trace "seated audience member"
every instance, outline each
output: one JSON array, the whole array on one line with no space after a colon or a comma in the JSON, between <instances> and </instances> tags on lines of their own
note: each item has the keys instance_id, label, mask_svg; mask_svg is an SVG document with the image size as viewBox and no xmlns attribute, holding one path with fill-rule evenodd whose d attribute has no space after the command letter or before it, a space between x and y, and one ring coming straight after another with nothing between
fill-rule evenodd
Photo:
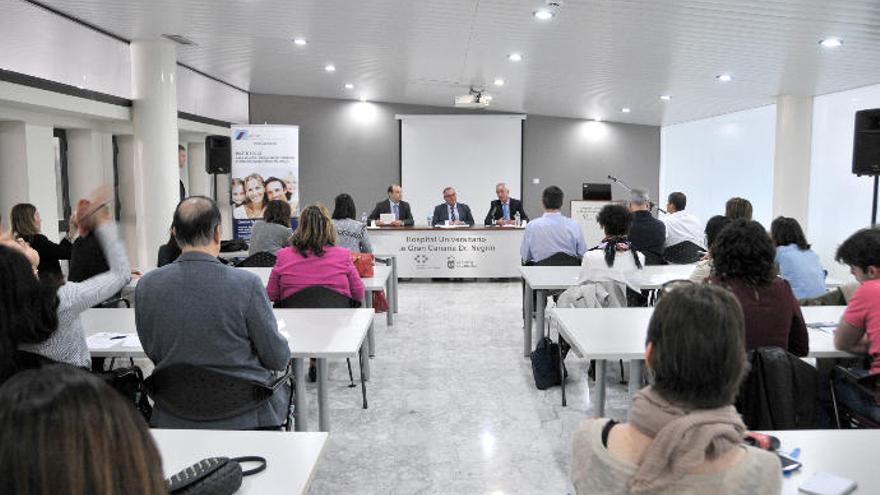
<instances>
[{"instance_id":1,"label":"seated audience member","mask_svg":"<svg viewBox=\"0 0 880 495\"><path fill-rule=\"evenodd\" d=\"M375 221L377 226L410 226L414 225L414 221L409 203L402 200L402 190L400 185L396 184L390 184L387 190L388 199L378 202L368 217L368 221ZM379 215L393 213L395 218L390 224L386 224L381 220Z\"/></svg>"},{"instance_id":2,"label":"seated audience member","mask_svg":"<svg viewBox=\"0 0 880 495\"><path fill-rule=\"evenodd\" d=\"M37 343L20 344L19 349L38 355L53 361L88 368L92 363L80 317L82 312L114 296L129 282L131 275L129 263L115 223L105 201L91 201L92 209L86 211L81 221L86 229L93 232L97 237L109 266L109 271L96 275L81 282L68 282L57 288L57 304L58 328L47 339ZM100 195L108 191L96 193Z\"/></svg>"},{"instance_id":3,"label":"seated audience member","mask_svg":"<svg viewBox=\"0 0 880 495\"><path fill-rule=\"evenodd\" d=\"M289 245L290 238L292 234L291 223L291 211L289 203L285 200L269 200L262 220L258 220L253 224L249 244L248 255L264 252L274 254L278 250Z\"/></svg>"},{"instance_id":4,"label":"seated audience member","mask_svg":"<svg viewBox=\"0 0 880 495\"><path fill-rule=\"evenodd\" d=\"M40 256L40 264L38 268L41 280L51 284L59 285L64 282L64 278L59 260L69 260L71 256L72 241L76 232L76 226L75 219L72 219L66 236L57 245L40 232L42 225L40 216L34 205L27 203L22 203L14 206L11 211L11 225L13 236L22 238L34 248Z\"/></svg>"},{"instance_id":5,"label":"seated audience member","mask_svg":"<svg viewBox=\"0 0 880 495\"><path fill-rule=\"evenodd\" d=\"M259 277L248 271L227 266L218 260L221 232L221 216L216 204L209 198L194 195L180 203L175 211L172 231L183 252L175 262L149 272L140 279L135 292L135 314L137 331L146 354L155 365L154 374L178 363L207 368L246 380L268 384L273 381L273 371L285 370L290 359L290 351L286 340L278 331L275 317ZM247 429L276 426L284 423L287 417L288 389L282 386L267 403L232 418L214 421L193 422L178 417L165 410L157 403L153 410L151 425L164 428Z\"/></svg>"},{"instance_id":6,"label":"seated audience member","mask_svg":"<svg viewBox=\"0 0 880 495\"><path fill-rule=\"evenodd\" d=\"M664 247L674 246L683 242L690 242L702 248L706 248L703 225L696 216L685 210L687 201L686 195L681 192L674 192L669 195L666 210L668 214L661 217L660 219L665 225L666 241L665 239Z\"/></svg>"},{"instance_id":7,"label":"seated audience member","mask_svg":"<svg viewBox=\"0 0 880 495\"><path fill-rule=\"evenodd\" d=\"M692 282L701 283L710 276L713 265L711 255L711 247L721 230L731 222L729 218L725 216L718 215L711 218L707 223L705 228L706 242L707 246L710 250L697 264L689 278Z\"/></svg>"},{"instance_id":8,"label":"seated audience member","mask_svg":"<svg viewBox=\"0 0 880 495\"><path fill-rule=\"evenodd\" d=\"M508 186L503 182L496 185L496 194L499 199L491 201L490 208L484 221L485 226L494 224L501 225L506 225L515 223L515 219L516 213L520 213L520 221L528 221L529 217L524 210L521 201L510 197Z\"/></svg>"},{"instance_id":9,"label":"seated audience member","mask_svg":"<svg viewBox=\"0 0 880 495\"><path fill-rule=\"evenodd\" d=\"M733 197L726 202L725 209L725 216L732 220L744 219L745 220L752 220L753 208L751 203L746 199L738 197Z\"/></svg>"},{"instance_id":10,"label":"seated audience member","mask_svg":"<svg viewBox=\"0 0 880 495\"><path fill-rule=\"evenodd\" d=\"M457 202L457 193L453 187L449 186L443 189L444 203L436 206L433 213L432 221L432 225L441 225L448 221L449 225L466 225L473 226L475 222L471 213L470 209L467 204Z\"/></svg>"},{"instance_id":11,"label":"seated audience member","mask_svg":"<svg viewBox=\"0 0 880 495\"><path fill-rule=\"evenodd\" d=\"M825 281L826 274L816 253L812 251L799 224L796 219L780 216L771 223L771 237L776 247L776 255L775 259L782 277L789 281L797 299L811 298L820 296L826 292Z\"/></svg>"},{"instance_id":12,"label":"seated audience member","mask_svg":"<svg viewBox=\"0 0 880 495\"><path fill-rule=\"evenodd\" d=\"M666 227L663 222L653 217L650 210L651 206L647 189L632 189L629 209L633 214L633 219L628 236L633 248L646 256L646 265L658 265L663 263L664 244L666 240Z\"/></svg>"},{"instance_id":13,"label":"seated audience member","mask_svg":"<svg viewBox=\"0 0 880 495\"><path fill-rule=\"evenodd\" d=\"M525 230L520 250L523 263L536 263L548 258L557 253L563 253L573 257L582 258L587 250L580 225L570 218L564 216L561 212L564 196L562 190L556 186L548 186L542 194L543 215L529 222Z\"/></svg>"},{"instance_id":14,"label":"seated audience member","mask_svg":"<svg viewBox=\"0 0 880 495\"><path fill-rule=\"evenodd\" d=\"M624 283L634 290L638 291L639 287L637 283L638 273L645 264L645 256L633 249L627 237L633 216L624 206L614 204L610 204L603 207L597 216L597 221L603 229L605 236L600 244L586 252L582 261L582 270L579 278L579 282L590 281L611 281Z\"/></svg>"},{"instance_id":15,"label":"seated audience member","mask_svg":"<svg viewBox=\"0 0 880 495\"><path fill-rule=\"evenodd\" d=\"M69 264L68 282L81 282L95 275L108 271L109 267L97 238L92 232L86 229L84 225L78 224L77 239L73 242ZM87 211L91 204L86 200L80 200L77 205L77 211ZM76 211L73 218L77 217Z\"/></svg>"},{"instance_id":16,"label":"seated audience member","mask_svg":"<svg viewBox=\"0 0 880 495\"><path fill-rule=\"evenodd\" d=\"M182 252L175 238L173 231L171 231L169 235L169 239L167 243L159 247L157 263L157 267L161 267L174 262L179 257Z\"/></svg>"},{"instance_id":17,"label":"seated audience member","mask_svg":"<svg viewBox=\"0 0 880 495\"><path fill-rule=\"evenodd\" d=\"M869 370L853 370L862 375L875 374L880 373L880 229L860 229L840 245L835 256L836 261L847 264L860 285L851 298L834 334L834 343L836 348L854 354L871 356L872 362ZM880 422L880 406L871 398L865 398L848 382L842 380L834 384L838 399L850 409L874 420Z\"/></svg>"},{"instance_id":18,"label":"seated audience member","mask_svg":"<svg viewBox=\"0 0 880 495\"><path fill-rule=\"evenodd\" d=\"M128 494L157 495L169 493L163 477L161 458L147 425L137 411L99 377L62 365L55 365L35 370L23 371L0 387L0 470L8 475L0 477L0 493L24 495L59 494Z\"/></svg>"},{"instance_id":19,"label":"seated audience member","mask_svg":"<svg viewBox=\"0 0 880 495\"><path fill-rule=\"evenodd\" d=\"M645 354L646 364L654 376L654 384L639 391L633 399L628 422L621 423L605 418L586 419L575 434L573 446L572 480L577 494L620 494L639 493L688 494L717 493L779 494L782 487L782 472L776 454L743 445L742 440L746 427L733 405L746 371L743 315L735 299L727 292L711 286L693 285L672 290L659 301L649 322Z\"/></svg>"},{"instance_id":20,"label":"seated audience member","mask_svg":"<svg viewBox=\"0 0 880 495\"><path fill-rule=\"evenodd\" d=\"M743 309L745 320L747 350L770 346L780 347L797 356L807 356L809 347L809 339L803 316L788 281L777 276L775 262L775 250L769 235L757 221L735 220L721 231L711 248L714 267L708 282L728 289L737 297Z\"/></svg>"},{"instance_id":21,"label":"seated audience member","mask_svg":"<svg viewBox=\"0 0 880 495\"><path fill-rule=\"evenodd\" d=\"M335 199L334 211L332 215L332 221L337 233L337 240L336 245L343 247L352 252L373 253L365 223L355 220L356 210L355 203L350 195L344 193L339 195Z\"/></svg>"},{"instance_id":22,"label":"seated audience member","mask_svg":"<svg viewBox=\"0 0 880 495\"><path fill-rule=\"evenodd\" d=\"M336 246L336 233L331 220L318 205L310 205L303 210L296 230L291 239L291 246L278 251L276 264L271 270L267 288L269 298L273 301L280 301L301 290L311 286L323 286L355 300L362 300L364 296L364 285L353 263L348 249Z\"/></svg>"}]
</instances>

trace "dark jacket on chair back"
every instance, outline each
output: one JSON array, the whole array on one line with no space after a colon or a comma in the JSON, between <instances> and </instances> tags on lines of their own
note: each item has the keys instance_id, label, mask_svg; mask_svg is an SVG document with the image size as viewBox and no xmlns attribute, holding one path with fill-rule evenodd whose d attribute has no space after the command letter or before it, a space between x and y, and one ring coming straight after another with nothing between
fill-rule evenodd
<instances>
[{"instance_id":1,"label":"dark jacket on chair back","mask_svg":"<svg viewBox=\"0 0 880 495\"><path fill-rule=\"evenodd\" d=\"M814 427L817 396L817 384L818 374L815 368L779 347L763 347L747 352L750 370L740 389L740 394L736 401L736 406L749 430L771 430L808 429Z\"/></svg>"}]
</instances>

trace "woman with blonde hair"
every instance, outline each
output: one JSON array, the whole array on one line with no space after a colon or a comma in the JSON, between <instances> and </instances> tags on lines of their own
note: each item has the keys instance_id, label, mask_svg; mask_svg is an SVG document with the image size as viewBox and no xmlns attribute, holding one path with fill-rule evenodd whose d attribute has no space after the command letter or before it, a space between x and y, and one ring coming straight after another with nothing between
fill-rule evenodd
<instances>
[{"instance_id":1,"label":"woman with blonde hair","mask_svg":"<svg viewBox=\"0 0 880 495\"><path fill-rule=\"evenodd\" d=\"M72 242L78 227L73 219L66 237L56 244L47 238L42 232L42 223L40 215L35 206L29 203L20 203L12 207L10 218L13 236L24 240L39 253L40 261L38 268L39 276L42 281L55 285L61 285L64 281L64 277L59 260L70 260L72 251Z\"/></svg>"},{"instance_id":2,"label":"woman with blonde hair","mask_svg":"<svg viewBox=\"0 0 880 495\"><path fill-rule=\"evenodd\" d=\"M276 263L270 274L267 289L269 297L272 301L280 301L309 286L323 286L355 300L361 300L364 295L364 286L353 263L348 249L336 246L337 234L332 222L323 205L314 204L305 208L300 215L298 226L291 238L290 247L278 250Z\"/></svg>"},{"instance_id":3,"label":"woman with blonde hair","mask_svg":"<svg viewBox=\"0 0 880 495\"><path fill-rule=\"evenodd\" d=\"M262 218L268 201L265 186L264 180L261 175L254 173L249 175L244 179L245 189L245 200L243 204L235 208L233 212L233 217L237 219L253 219Z\"/></svg>"}]
</instances>

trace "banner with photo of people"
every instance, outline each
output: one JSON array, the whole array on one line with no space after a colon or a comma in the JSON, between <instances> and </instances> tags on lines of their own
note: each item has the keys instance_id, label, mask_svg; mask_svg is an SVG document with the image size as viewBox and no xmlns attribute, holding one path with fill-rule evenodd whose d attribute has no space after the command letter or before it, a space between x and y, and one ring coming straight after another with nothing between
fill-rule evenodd
<instances>
[{"instance_id":1,"label":"banner with photo of people","mask_svg":"<svg viewBox=\"0 0 880 495\"><path fill-rule=\"evenodd\" d=\"M233 213L233 235L235 239L249 240L251 233L251 227L256 220L262 218L269 200L284 200L290 205L292 222L298 216L299 202L298 166L299 162L299 126L265 125L252 125L248 126L232 126L232 137L231 198Z\"/></svg>"}]
</instances>

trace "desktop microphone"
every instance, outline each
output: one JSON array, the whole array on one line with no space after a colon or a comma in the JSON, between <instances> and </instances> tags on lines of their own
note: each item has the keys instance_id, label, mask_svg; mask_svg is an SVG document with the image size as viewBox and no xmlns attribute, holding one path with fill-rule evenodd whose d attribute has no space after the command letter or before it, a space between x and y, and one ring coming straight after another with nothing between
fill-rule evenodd
<instances>
[{"instance_id":1,"label":"desktop microphone","mask_svg":"<svg viewBox=\"0 0 880 495\"><path fill-rule=\"evenodd\" d=\"M493 204L492 208L490 212L489 216L492 221L493 225L495 223L494 214L495 214L497 210L497 206Z\"/></svg>"}]
</instances>

